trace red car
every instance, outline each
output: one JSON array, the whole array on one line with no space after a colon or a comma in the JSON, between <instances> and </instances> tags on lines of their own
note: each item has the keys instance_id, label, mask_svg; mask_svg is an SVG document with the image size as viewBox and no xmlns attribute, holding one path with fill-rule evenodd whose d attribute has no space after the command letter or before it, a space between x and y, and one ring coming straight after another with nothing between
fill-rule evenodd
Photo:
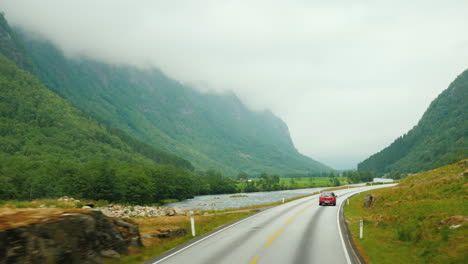
<instances>
[{"instance_id":1,"label":"red car","mask_svg":"<svg viewBox=\"0 0 468 264\"><path fill-rule=\"evenodd\" d=\"M319 198L319 204L320 206L325 205L331 205L335 206L336 204L336 198L337 196L332 192L324 192L323 194L322 192Z\"/></svg>"}]
</instances>

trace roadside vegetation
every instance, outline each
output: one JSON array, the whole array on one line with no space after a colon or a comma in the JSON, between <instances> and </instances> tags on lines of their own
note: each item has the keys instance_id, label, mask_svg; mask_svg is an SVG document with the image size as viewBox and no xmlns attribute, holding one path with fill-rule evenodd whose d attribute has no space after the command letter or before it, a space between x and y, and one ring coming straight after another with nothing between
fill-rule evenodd
<instances>
[{"instance_id":1,"label":"roadside vegetation","mask_svg":"<svg viewBox=\"0 0 468 264\"><path fill-rule=\"evenodd\" d=\"M375 190L354 196L345 208L345 214L357 248L368 263L468 263L468 224L468 159L452 165L410 176L395 187ZM365 196L370 194L377 199L370 208L363 208L363 200ZM359 239L359 220L364 219L364 239Z\"/></svg>"}]
</instances>

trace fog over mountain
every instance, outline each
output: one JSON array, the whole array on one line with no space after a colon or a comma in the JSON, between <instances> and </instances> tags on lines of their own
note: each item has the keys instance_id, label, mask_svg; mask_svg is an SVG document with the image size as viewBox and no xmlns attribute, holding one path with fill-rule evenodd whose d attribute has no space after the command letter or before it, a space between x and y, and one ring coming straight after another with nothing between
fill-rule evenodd
<instances>
[{"instance_id":1,"label":"fog over mountain","mask_svg":"<svg viewBox=\"0 0 468 264\"><path fill-rule=\"evenodd\" d=\"M343 0L329 1L196 1L192 0L150 1L87 0L75 1L52 0L34 1L0 0L0 8L12 25L21 27L51 41L71 57L86 57L112 64L124 64L147 68L157 67L171 77L205 92L233 91L252 109L270 109L288 124L294 142L299 151L338 169L355 167L358 162L388 145L415 125L431 102L468 64L468 2L451 0L439 1L370 1L366 0L348 1Z\"/></svg>"}]
</instances>

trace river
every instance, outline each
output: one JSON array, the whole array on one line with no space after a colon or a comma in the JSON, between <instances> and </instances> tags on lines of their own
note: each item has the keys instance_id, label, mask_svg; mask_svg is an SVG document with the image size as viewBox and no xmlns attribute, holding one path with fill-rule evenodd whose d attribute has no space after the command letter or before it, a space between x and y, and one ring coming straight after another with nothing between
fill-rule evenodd
<instances>
[{"instance_id":1,"label":"river","mask_svg":"<svg viewBox=\"0 0 468 264\"><path fill-rule=\"evenodd\" d=\"M284 198L287 199L310 194L331 187L317 187L319 188L314 188L290 190L264 192L242 193L230 194L208 195L197 196L193 198L178 202L164 205L166 207L178 207L187 210L194 210L198 209L203 210L217 210L237 208L262 204L266 204L280 201ZM241 195L247 197L231 197Z\"/></svg>"}]
</instances>

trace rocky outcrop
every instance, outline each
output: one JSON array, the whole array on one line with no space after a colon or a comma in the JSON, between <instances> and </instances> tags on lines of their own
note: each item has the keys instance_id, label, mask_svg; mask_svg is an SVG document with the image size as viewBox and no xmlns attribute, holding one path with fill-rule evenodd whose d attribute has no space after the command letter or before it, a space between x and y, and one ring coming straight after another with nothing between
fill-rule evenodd
<instances>
[{"instance_id":1,"label":"rocky outcrop","mask_svg":"<svg viewBox=\"0 0 468 264\"><path fill-rule=\"evenodd\" d=\"M140 236L137 224L129 220L113 218L109 218L98 211L94 211L74 209L70 210L52 209L17 209L6 211L0 211L0 220L6 224L0 226L0 263L101 263L104 257L117 258L122 254L128 253L129 247L142 247ZM18 224L18 219L29 219L25 222Z\"/></svg>"}]
</instances>

